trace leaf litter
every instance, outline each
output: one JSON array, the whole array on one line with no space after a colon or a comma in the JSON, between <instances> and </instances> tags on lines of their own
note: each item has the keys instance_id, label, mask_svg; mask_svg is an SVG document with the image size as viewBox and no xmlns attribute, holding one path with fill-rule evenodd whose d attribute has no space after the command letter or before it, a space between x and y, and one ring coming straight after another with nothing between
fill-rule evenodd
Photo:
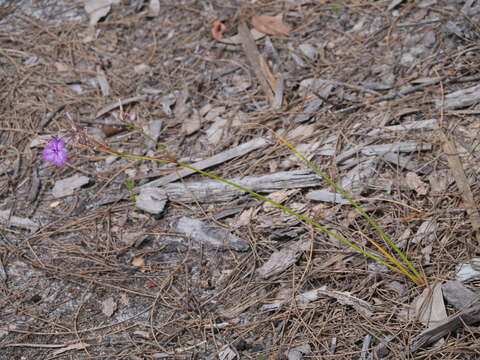
<instances>
[{"instance_id":1,"label":"leaf litter","mask_svg":"<svg viewBox=\"0 0 480 360\"><path fill-rule=\"evenodd\" d=\"M241 8L229 0L223 7L195 1L84 2L78 3L43 1L6 1L0 5L1 76L2 110L0 117L0 226L3 305L0 328L0 348L7 358L68 356L113 357L120 353L139 358L304 358L328 356L342 358L418 358L447 359L469 355L477 340L465 326L478 324L478 240L478 121L477 54L471 49L478 41L479 12L474 3L437 0L416 2L358 3L297 2L294 6L260 0ZM72 147L67 167L57 168L41 162L42 140L84 131L127 153L164 155L153 143L129 129L104 133L105 126L117 126L129 118L178 157L227 178L244 182L351 238L373 237L372 230L335 191L314 176L260 126L246 126L247 122L265 125L286 136L292 133L311 159L337 181L347 186L429 279L431 292L416 288L398 274L386 271L329 238L238 192L213 188L209 180L166 164L129 160ZM422 299L413 319L399 316L401 308L412 307L417 297ZM55 186L65 179L82 179L63 186L59 198ZM147 188L151 193L145 206L139 203ZM126 233L136 233L136 241L123 241ZM186 226L177 228L179 220L190 219ZM131 190L123 184L126 178L133 182ZM441 314L433 323L427 314ZM278 14L278 22L265 14Z\"/></svg>"}]
</instances>

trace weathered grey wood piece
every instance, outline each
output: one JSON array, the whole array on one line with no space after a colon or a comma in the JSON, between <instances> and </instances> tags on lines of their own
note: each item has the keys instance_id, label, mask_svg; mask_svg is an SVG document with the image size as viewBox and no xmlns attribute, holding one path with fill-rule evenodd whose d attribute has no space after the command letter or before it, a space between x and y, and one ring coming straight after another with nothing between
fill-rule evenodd
<instances>
[{"instance_id":1,"label":"weathered grey wood piece","mask_svg":"<svg viewBox=\"0 0 480 360\"><path fill-rule=\"evenodd\" d=\"M390 126L384 126L384 127L371 130L367 135L370 136L379 136L389 131L398 131L421 130L435 130L438 126L438 119L427 119L425 120L417 121L413 122Z\"/></svg>"},{"instance_id":2,"label":"weathered grey wood piece","mask_svg":"<svg viewBox=\"0 0 480 360\"><path fill-rule=\"evenodd\" d=\"M409 340L410 351L413 352L424 346L433 343L449 333L459 328L464 324L471 325L480 322L480 296L470 294L464 289L461 290L461 296L455 296L455 301L452 301L452 305L458 308L463 309L460 312L433 326L427 329ZM442 286L451 299L456 292L460 292L459 287L464 288L461 283L452 284L452 282L448 282ZM449 298L447 295L447 302Z\"/></svg>"},{"instance_id":3,"label":"weathered grey wood piece","mask_svg":"<svg viewBox=\"0 0 480 360\"><path fill-rule=\"evenodd\" d=\"M245 193L245 192L232 186L216 180L205 180L205 181L169 184L157 190L167 195L170 200L184 202L191 202L195 201L206 202L219 202L230 201ZM323 180L309 169L307 170L299 170L238 178L228 180L236 183L251 190L262 193L268 193L283 189L312 187L321 185Z\"/></svg>"},{"instance_id":4,"label":"weathered grey wood piece","mask_svg":"<svg viewBox=\"0 0 480 360\"><path fill-rule=\"evenodd\" d=\"M463 108L474 104L480 101L480 84L472 87L458 90L449 94L445 96L443 100L436 100L436 105L439 106L443 105L445 109L452 109Z\"/></svg>"},{"instance_id":5,"label":"weathered grey wood piece","mask_svg":"<svg viewBox=\"0 0 480 360\"><path fill-rule=\"evenodd\" d=\"M191 237L192 240L210 246L221 249L232 249L238 251L246 251L249 247L249 242L238 237L226 230L218 226L206 223L194 218L183 217L179 219L177 226L177 231L185 234Z\"/></svg>"},{"instance_id":6,"label":"weathered grey wood piece","mask_svg":"<svg viewBox=\"0 0 480 360\"><path fill-rule=\"evenodd\" d=\"M240 145L232 149L227 150L211 157L197 162L190 166L203 170L212 166L220 164L236 157L242 156L267 145L268 141L262 138L258 138ZM153 181L134 189L137 193L146 188L159 187L175 181L179 179L195 173L195 171L187 168L182 168L176 172Z\"/></svg>"},{"instance_id":7,"label":"weathered grey wood piece","mask_svg":"<svg viewBox=\"0 0 480 360\"><path fill-rule=\"evenodd\" d=\"M408 141L397 143L384 144L376 145L367 145L376 139L369 139L365 145L359 145L336 156L334 160L338 163L341 163L350 158L359 154L370 156L375 155L384 155L390 153L408 153L418 151L422 151L431 150L432 146L431 144L424 144L414 141Z\"/></svg>"},{"instance_id":8,"label":"weathered grey wood piece","mask_svg":"<svg viewBox=\"0 0 480 360\"><path fill-rule=\"evenodd\" d=\"M464 286L461 282L457 281L446 281L442 286L442 290L444 298L446 301L457 309L461 309L470 304L474 303L478 295L474 292Z\"/></svg>"},{"instance_id":9,"label":"weathered grey wood piece","mask_svg":"<svg viewBox=\"0 0 480 360\"><path fill-rule=\"evenodd\" d=\"M383 160L387 161L405 169L423 174L429 174L433 171L433 167L428 164L422 164L405 156L398 154L392 153L388 153L382 156Z\"/></svg>"},{"instance_id":10,"label":"weathered grey wood piece","mask_svg":"<svg viewBox=\"0 0 480 360\"><path fill-rule=\"evenodd\" d=\"M388 144L374 145L366 146L361 149L361 153L368 156L375 155L383 155L387 153L391 153L404 152L408 153L410 152L431 150L432 146L431 144L422 144L415 141L404 141L406 142Z\"/></svg>"}]
</instances>

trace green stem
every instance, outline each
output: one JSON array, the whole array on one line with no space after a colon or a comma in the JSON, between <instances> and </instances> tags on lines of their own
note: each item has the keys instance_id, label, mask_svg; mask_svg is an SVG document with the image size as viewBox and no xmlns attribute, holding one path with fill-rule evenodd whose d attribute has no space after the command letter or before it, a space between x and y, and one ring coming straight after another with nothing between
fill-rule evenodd
<instances>
[{"instance_id":1,"label":"green stem","mask_svg":"<svg viewBox=\"0 0 480 360\"><path fill-rule=\"evenodd\" d=\"M327 175L322 171L312 162L308 159L286 140L280 136L280 140L285 144L300 158L312 169L318 174L330 185L346 199L370 224L388 245L393 248L407 266L413 273L418 279L423 279L421 275L417 271L404 254L396 245L391 239L365 211L345 190L338 185Z\"/></svg>"}]
</instances>

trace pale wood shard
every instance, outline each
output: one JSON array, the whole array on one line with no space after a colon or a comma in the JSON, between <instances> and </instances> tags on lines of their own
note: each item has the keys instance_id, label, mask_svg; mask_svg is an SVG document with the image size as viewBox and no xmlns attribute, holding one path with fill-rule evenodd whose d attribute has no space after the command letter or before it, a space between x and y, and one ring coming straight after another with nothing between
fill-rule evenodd
<instances>
[{"instance_id":1,"label":"pale wood shard","mask_svg":"<svg viewBox=\"0 0 480 360\"><path fill-rule=\"evenodd\" d=\"M341 204L349 204L349 201L348 201L343 198L341 194L333 192L331 192L327 190L317 190L309 193L306 196L307 199L317 201L323 202L327 202Z\"/></svg>"},{"instance_id":2,"label":"pale wood shard","mask_svg":"<svg viewBox=\"0 0 480 360\"><path fill-rule=\"evenodd\" d=\"M409 153L419 151L426 151L431 150L432 146L431 144L424 144L414 141L408 141L397 143L386 144L376 145L368 145L374 141L373 139L368 139L365 145L360 145L346 151L336 156L334 160L338 163L341 163L359 154L367 155L367 156L392 154L403 153Z\"/></svg>"},{"instance_id":3,"label":"pale wood shard","mask_svg":"<svg viewBox=\"0 0 480 360\"><path fill-rule=\"evenodd\" d=\"M261 267L257 269L257 273L261 279L267 279L273 276L277 275L281 273L297 262L303 252L308 250L310 247L310 240L304 240L291 244L287 247L272 253L270 257Z\"/></svg>"},{"instance_id":4,"label":"pale wood shard","mask_svg":"<svg viewBox=\"0 0 480 360\"><path fill-rule=\"evenodd\" d=\"M447 95L442 99L436 101L437 106L442 106L446 109L453 109L462 108L478 103L480 100L480 84L472 87L458 90Z\"/></svg>"},{"instance_id":5,"label":"pale wood shard","mask_svg":"<svg viewBox=\"0 0 480 360\"><path fill-rule=\"evenodd\" d=\"M387 161L400 167L417 173L417 172L425 175L429 174L433 171L433 167L430 165L421 164L418 162L409 158L410 157L403 156L397 153L388 153L383 155L383 160Z\"/></svg>"},{"instance_id":6,"label":"pale wood shard","mask_svg":"<svg viewBox=\"0 0 480 360\"><path fill-rule=\"evenodd\" d=\"M243 48L253 71L255 74L271 106L275 103L275 98L276 86L274 77L269 68L265 60L259 52L254 40L244 21L241 22L238 28L238 34L241 38Z\"/></svg>"},{"instance_id":7,"label":"pale wood shard","mask_svg":"<svg viewBox=\"0 0 480 360\"><path fill-rule=\"evenodd\" d=\"M156 189L151 189L166 195L170 200L182 202L192 202L196 201L203 202L219 202L230 201L245 193L245 192L232 186L216 180L206 180L204 181L173 184L169 184L162 188ZM251 190L262 193L268 193L284 189L312 187L320 185L322 182L321 178L310 170L295 170L297 171L283 172L238 178L228 180Z\"/></svg>"},{"instance_id":8,"label":"pale wood shard","mask_svg":"<svg viewBox=\"0 0 480 360\"><path fill-rule=\"evenodd\" d=\"M457 309L461 309L467 305L474 303L478 295L474 292L466 287L459 281L454 281L450 280L445 282L442 286L443 295L446 301Z\"/></svg>"},{"instance_id":9,"label":"pale wood shard","mask_svg":"<svg viewBox=\"0 0 480 360\"><path fill-rule=\"evenodd\" d=\"M368 156L377 155L383 155L387 153L392 153L405 152L407 153L419 151L424 151L431 150L432 146L431 144L422 144L415 141L404 141L406 142L388 144L374 145L366 146L361 149L361 153Z\"/></svg>"},{"instance_id":10,"label":"pale wood shard","mask_svg":"<svg viewBox=\"0 0 480 360\"><path fill-rule=\"evenodd\" d=\"M97 112L95 118L98 118L106 114L114 109L134 102L138 102L143 101L148 99L148 95L139 95L141 96L137 96L129 98L116 101L105 106Z\"/></svg>"},{"instance_id":11,"label":"pale wood shard","mask_svg":"<svg viewBox=\"0 0 480 360\"><path fill-rule=\"evenodd\" d=\"M258 138L240 145L232 149L227 150L211 157L192 164L190 165L198 170L203 170L222 163L237 157L242 156L267 145L268 141L262 138ZM175 181L195 173L195 171L187 168L183 168L173 173L148 183L135 189L137 193L146 188L159 187Z\"/></svg>"},{"instance_id":12,"label":"pale wood shard","mask_svg":"<svg viewBox=\"0 0 480 360\"><path fill-rule=\"evenodd\" d=\"M40 225L30 219L11 215L11 208L6 210L0 210L0 223L5 223L7 227L12 226L24 229L27 229L31 231L31 233L35 233L39 229Z\"/></svg>"},{"instance_id":13,"label":"pale wood shard","mask_svg":"<svg viewBox=\"0 0 480 360\"><path fill-rule=\"evenodd\" d=\"M468 215L474 232L476 237L477 244L480 245L480 215L468 180L465 174L461 160L457 154L458 152L454 143L447 138L443 131L439 131L439 135L443 143L443 148L446 155L449 166L454 176L457 185L462 195L464 202L466 211Z\"/></svg>"},{"instance_id":14,"label":"pale wood shard","mask_svg":"<svg viewBox=\"0 0 480 360\"><path fill-rule=\"evenodd\" d=\"M352 196L358 196L365 190L368 185L368 181L374 177L377 165L379 158L373 158L356 165L353 169L340 179L338 183L339 186Z\"/></svg>"},{"instance_id":15,"label":"pale wood shard","mask_svg":"<svg viewBox=\"0 0 480 360\"><path fill-rule=\"evenodd\" d=\"M188 235L192 240L210 246L221 249L232 249L238 251L246 251L249 247L248 241L240 238L220 227L208 224L197 219L186 217L179 218L177 225L177 231Z\"/></svg>"},{"instance_id":16,"label":"pale wood shard","mask_svg":"<svg viewBox=\"0 0 480 360\"><path fill-rule=\"evenodd\" d=\"M416 121L408 123L404 123L399 125L387 126L371 130L367 135L370 136L378 136L383 134L387 131L395 132L398 131L421 130L434 130L438 128L438 123L437 119L425 119L427 120Z\"/></svg>"},{"instance_id":17,"label":"pale wood shard","mask_svg":"<svg viewBox=\"0 0 480 360\"><path fill-rule=\"evenodd\" d=\"M306 305L317 300L323 296L333 298L343 305L351 306L359 313L367 317L371 317L374 312L374 306L363 300L352 296L350 292L332 290L328 290L326 286L322 286L322 287L307 291L295 296L295 301L298 306ZM284 305L292 302L293 297L287 297L285 299L271 303L265 304L260 308L264 310L269 310L276 309ZM283 260L284 263L286 260ZM275 253L271 255L277 254Z\"/></svg>"}]
</instances>

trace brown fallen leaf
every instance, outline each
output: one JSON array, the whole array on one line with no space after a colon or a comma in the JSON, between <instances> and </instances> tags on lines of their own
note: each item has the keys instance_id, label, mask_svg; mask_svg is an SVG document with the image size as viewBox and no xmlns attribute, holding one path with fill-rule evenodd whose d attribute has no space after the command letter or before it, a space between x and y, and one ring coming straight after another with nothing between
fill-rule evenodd
<instances>
[{"instance_id":1,"label":"brown fallen leaf","mask_svg":"<svg viewBox=\"0 0 480 360\"><path fill-rule=\"evenodd\" d=\"M226 27L223 23L218 20L216 20L212 22L211 31L212 36L215 40L220 41L222 40L224 31L225 31Z\"/></svg>"},{"instance_id":2,"label":"brown fallen leaf","mask_svg":"<svg viewBox=\"0 0 480 360\"><path fill-rule=\"evenodd\" d=\"M219 21L220 20L216 20L212 22L211 29L211 33L213 38L217 41L227 44L234 45L238 45L242 43L242 40L239 34L226 38L222 37L226 29L226 25ZM255 29L251 29L250 32L254 41L264 38L266 34ZM281 13L280 18L281 20Z\"/></svg>"},{"instance_id":3,"label":"brown fallen leaf","mask_svg":"<svg viewBox=\"0 0 480 360\"><path fill-rule=\"evenodd\" d=\"M261 32L270 35L287 35L293 30L290 26L284 23L280 14L276 16L264 15L256 15L251 18L251 22L252 26Z\"/></svg>"},{"instance_id":4,"label":"brown fallen leaf","mask_svg":"<svg viewBox=\"0 0 480 360\"><path fill-rule=\"evenodd\" d=\"M145 262L145 259L142 257L134 257L132 261L132 265L136 267L140 267L144 266Z\"/></svg>"}]
</instances>

